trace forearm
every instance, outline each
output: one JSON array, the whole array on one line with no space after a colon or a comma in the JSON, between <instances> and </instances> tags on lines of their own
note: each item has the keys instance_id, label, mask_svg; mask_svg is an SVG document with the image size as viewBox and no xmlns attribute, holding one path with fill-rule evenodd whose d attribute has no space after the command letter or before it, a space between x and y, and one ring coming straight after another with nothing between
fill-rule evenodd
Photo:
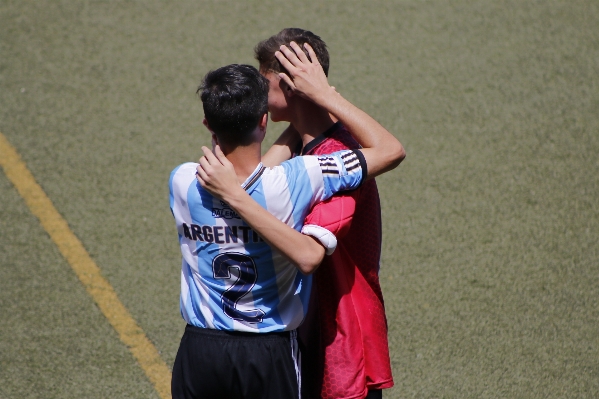
<instances>
[{"instance_id":1,"label":"forearm","mask_svg":"<svg viewBox=\"0 0 599 399\"><path fill-rule=\"evenodd\" d=\"M315 103L327 110L330 114L334 115L347 129L363 148L362 151L366 159L368 166L368 179L395 168L405 157L405 150L399 141L386 129L370 116L344 98L333 89L329 92L324 92L323 94L312 99Z\"/></svg>"},{"instance_id":2,"label":"forearm","mask_svg":"<svg viewBox=\"0 0 599 399\"><path fill-rule=\"evenodd\" d=\"M280 51L275 52L276 57L290 74L279 73L279 77L293 90L321 107L339 119L364 148L363 154L368 164L368 178L376 176L397 166L406 155L403 147L396 138L366 113L355 106L341 96L331 87L313 50L308 44L303 44L310 55L309 59L300 47L295 42L291 42L290 46L293 50L284 45L280 46Z\"/></svg>"},{"instance_id":3,"label":"forearm","mask_svg":"<svg viewBox=\"0 0 599 399\"><path fill-rule=\"evenodd\" d=\"M298 232L273 216L252 199L246 191L239 185L233 164L228 160L217 144L213 153L206 147L201 147L205 155L200 158L196 173L199 184L214 196L228 203L241 217L247 223L271 246L297 266L299 270L306 274L312 273L320 264L324 256L325 251L323 246L311 237Z\"/></svg>"},{"instance_id":4,"label":"forearm","mask_svg":"<svg viewBox=\"0 0 599 399\"><path fill-rule=\"evenodd\" d=\"M263 208L255 201L243 190L223 198L239 215L255 231L272 247L277 250L297 267L303 274L309 274L315 271L322 261L325 253L325 249L320 243L310 236L302 234L279 220Z\"/></svg>"},{"instance_id":5,"label":"forearm","mask_svg":"<svg viewBox=\"0 0 599 399\"><path fill-rule=\"evenodd\" d=\"M267 167L274 167L291 158L296 148L300 143L300 136L296 129L290 124L283 132L268 151L262 157L262 163Z\"/></svg>"}]
</instances>

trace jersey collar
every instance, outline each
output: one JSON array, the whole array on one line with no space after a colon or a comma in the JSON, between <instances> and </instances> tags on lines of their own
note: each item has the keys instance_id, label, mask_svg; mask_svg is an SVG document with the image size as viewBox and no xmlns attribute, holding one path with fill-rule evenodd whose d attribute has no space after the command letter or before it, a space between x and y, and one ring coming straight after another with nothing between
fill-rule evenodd
<instances>
[{"instance_id":1,"label":"jersey collar","mask_svg":"<svg viewBox=\"0 0 599 399\"><path fill-rule=\"evenodd\" d=\"M264 172L265 168L262 163L259 163L255 170L252 173L244 182L241 186L245 189L244 190L248 191L254 183L256 183Z\"/></svg>"},{"instance_id":2,"label":"jersey collar","mask_svg":"<svg viewBox=\"0 0 599 399\"><path fill-rule=\"evenodd\" d=\"M318 145L323 142L326 138L330 137L330 135L342 126L340 121L335 123L323 133L319 136L314 139L307 144L303 148L299 153L303 156L312 150Z\"/></svg>"}]
</instances>

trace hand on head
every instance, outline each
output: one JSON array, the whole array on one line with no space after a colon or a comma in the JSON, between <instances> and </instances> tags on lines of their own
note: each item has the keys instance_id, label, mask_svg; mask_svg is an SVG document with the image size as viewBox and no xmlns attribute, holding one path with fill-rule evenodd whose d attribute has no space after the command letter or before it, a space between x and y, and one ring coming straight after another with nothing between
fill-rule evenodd
<instances>
[{"instance_id":1,"label":"hand on head","mask_svg":"<svg viewBox=\"0 0 599 399\"><path fill-rule=\"evenodd\" d=\"M294 92L312 101L317 102L336 90L329 85L326 76L321 66L315 53L307 42L304 46L308 52L310 58L305 54L297 43L291 42L289 47L282 45L279 51L275 52L276 57L289 74L279 73L280 78L285 81Z\"/></svg>"}]
</instances>

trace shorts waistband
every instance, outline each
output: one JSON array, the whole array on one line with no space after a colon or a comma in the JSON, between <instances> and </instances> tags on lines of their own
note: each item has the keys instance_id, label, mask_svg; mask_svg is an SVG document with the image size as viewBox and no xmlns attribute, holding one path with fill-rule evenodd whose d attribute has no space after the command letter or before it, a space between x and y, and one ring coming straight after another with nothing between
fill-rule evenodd
<instances>
[{"instance_id":1,"label":"shorts waistband","mask_svg":"<svg viewBox=\"0 0 599 399\"><path fill-rule=\"evenodd\" d=\"M229 339L234 338L244 339L269 338L282 338L289 339L292 332L288 331L276 332L266 332L262 333L258 332L257 333L241 331L221 330L199 327L187 324L185 331L189 333L198 334L208 337L219 338L225 338Z\"/></svg>"}]
</instances>

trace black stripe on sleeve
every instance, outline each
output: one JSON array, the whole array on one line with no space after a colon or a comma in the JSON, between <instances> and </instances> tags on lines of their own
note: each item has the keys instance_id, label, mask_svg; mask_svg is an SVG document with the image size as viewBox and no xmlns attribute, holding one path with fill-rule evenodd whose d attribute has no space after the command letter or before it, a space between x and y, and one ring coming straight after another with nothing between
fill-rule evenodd
<instances>
[{"instance_id":1,"label":"black stripe on sleeve","mask_svg":"<svg viewBox=\"0 0 599 399\"><path fill-rule=\"evenodd\" d=\"M353 151L357 157L360 163L360 165L362 169L362 178L360 183L360 187L368 176L367 164L363 154L362 153L359 149L355 149L351 151Z\"/></svg>"},{"instance_id":2,"label":"black stripe on sleeve","mask_svg":"<svg viewBox=\"0 0 599 399\"><path fill-rule=\"evenodd\" d=\"M334 159L334 158L324 155L326 156L318 156L317 158L321 169L323 173L328 174L339 174L338 166Z\"/></svg>"},{"instance_id":3,"label":"black stripe on sleeve","mask_svg":"<svg viewBox=\"0 0 599 399\"><path fill-rule=\"evenodd\" d=\"M361 168L361 164L360 166L359 162L357 162L351 165L346 165L346 170L349 172L355 169L360 168Z\"/></svg>"}]
</instances>

